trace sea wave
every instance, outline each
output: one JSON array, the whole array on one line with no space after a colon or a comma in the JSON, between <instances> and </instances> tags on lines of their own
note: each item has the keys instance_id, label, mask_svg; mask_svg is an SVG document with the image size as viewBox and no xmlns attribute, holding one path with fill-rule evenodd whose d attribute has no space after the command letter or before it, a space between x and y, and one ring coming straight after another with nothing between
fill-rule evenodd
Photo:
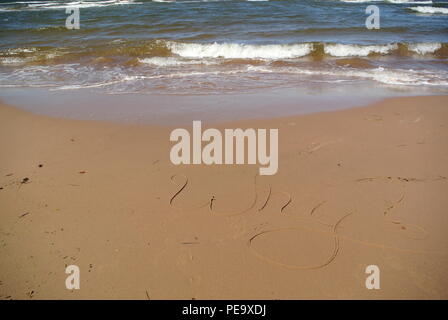
<instances>
[{"instance_id":1,"label":"sea wave","mask_svg":"<svg viewBox=\"0 0 448 320\"><path fill-rule=\"evenodd\" d=\"M64 9L72 7L81 8L85 8L102 7L119 5L140 4L143 2L138 2L134 0L112 0L96 1L90 0L92 1L73 1L69 2L57 1L26 2L2 3L5 5L20 5L19 7L1 8L0 11L6 12L15 11L26 11L47 10Z\"/></svg>"},{"instance_id":2,"label":"sea wave","mask_svg":"<svg viewBox=\"0 0 448 320\"><path fill-rule=\"evenodd\" d=\"M373 53L386 54L392 50L394 50L398 48L397 44L375 45L362 46L360 45L338 44L328 44L330 45L325 45L324 49L326 54L337 57L363 56L367 56Z\"/></svg>"},{"instance_id":3,"label":"sea wave","mask_svg":"<svg viewBox=\"0 0 448 320\"><path fill-rule=\"evenodd\" d=\"M392 43L369 45L334 43L317 43L271 44L259 45L235 43L203 43L156 40L136 42L122 40L86 48L70 47L22 47L0 51L0 64L24 64L29 63L40 64L76 63L80 62L89 63L106 62L110 65L127 65L131 66L140 63L162 67L166 67L191 64L201 64L205 65L216 64L215 60L224 61L240 61L244 64L252 64L258 61L282 61L298 59L306 57L319 60L324 59L351 57L372 57L380 55L409 58L418 55L433 55L439 58L446 58L448 54L448 44L435 42L419 43Z\"/></svg>"},{"instance_id":4,"label":"sea wave","mask_svg":"<svg viewBox=\"0 0 448 320\"><path fill-rule=\"evenodd\" d=\"M237 59L262 59L275 60L299 58L310 55L317 56L324 54L329 56L338 57L366 57L374 54L381 55L386 55L391 53L402 54L406 55L406 51L419 54L426 54L435 53L445 45L438 43L394 43L374 45L368 45L332 43L312 43L280 44L254 45L231 43L193 43L169 42L164 44L171 53L181 57L193 59L210 58ZM406 49L402 52L397 52L398 47Z\"/></svg>"},{"instance_id":5,"label":"sea wave","mask_svg":"<svg viewBox=\"0 0 448 320\"><path fill-rule=\"evenodd\" d=\"M431 0L424 0L420 1L416 0L340 0L341 2L352 3L358 3L377 2L387 2L395 4L431 4L434 2Z\"/></svg>"},{"instance_id":6,"label":"sea wave","mask_svg":"<svg viewBox=\"0 0 448 320\"><path fill-rule=\"evenodd\" d=\"M443 87L448 85L448 73L444 71L415 70L411 68L407 69L403 68L395 68L379 66L375 68L361 69L348 67L326 68L302 68L292 67L286 68L281 71L277 70L273 70L268 72L280 72L286 74L292 74L308 76L310 81L315 77L330 82L337 80L351 81L368 80L372 80L382 84L401 86L418 86L420 85L433 87L438 86Z\"/></svg>"},{"instance_id":7,"label":"sea wave","mask_svg":"<svg viewBox=\"0 0 448 320\"><path fill-rule=\"evenodd\" d=\"M437 7L423 6L419 6L415 7L411 7L408 9L410 9L417 12L425 14L448 14L448 8Z\"/></svg>"},{"instance_id":8,"label":"sea wave","mask_svg":"<svg viewBox=\"0 0 448 320\"><path fill-rule=\"evenodd\" d=\"M194 64L198 62L190 61L184 61L177 59L173 57L153 57L151 58L147 58L139 59L138 58L139 62L143 63L162 67L169 66L175 66L189 64Z\"/></svg>"},{"instance_id":9,"label":"sea wave","mask_svg":"<svg viewBox=\"0 0 448 320\"><path fill-rule=\"evenodd\" d=\"M436 70L430 72L426 70L401 69L381 67L365 69L359 69L347 67L314 67L310 65L277 67L268 65L262 66L240 66L230 69L215 69L199 70L195 69L175 70L164 73L149 73L140 71L120 69L95 69L91 67L76 65L65 65L62 66L28 67L6 77L0 77L0 87L49 87L53 90L106 89L118 94L131 91L146 92L162 84L168 87L177 88L181 85L187 91L189 86L194 86L205 82L215 87L226 82L229 77L238 77L238 81L248 87L257 87L260 79L293 85L305 82L345 82L374 81L378 83L387 85L412 87L421 85L431 87L448 87L448 73ZM66 81L61 82L60 77L65 77Z\"/></svg>"},{"instance_id":10,"label":"sea wave","mask_svg":"<svg viewBox=\"0 0 448 320\"><path fill-rule=\"evenodd\" d=\"M341 2L350 3L358 3L373 2L380 1L378 0L340 0Z\"/></svg>"},{"instance_id":11,"label":"sea wave","mask_svg":"<svg viewBox=\"0 0 448 320\"><path fill-rule=\"evenodd\" d=\"M442 44L440 43L416 43L414 44L409 44L408 46L408 50L419 54L431 54L442 48Z\"/></svg>"},{"instance_id":12,"label":"sea wave","mask_svg":"<svg viewBox=\"0 0 448 320\"><path fill-rule=\"evenodd\" d=\"M427 1L409 0L384 0L387 2L397 4L431 4L434 2L432 1Z\"/></svg>"},{"instance_id":13,"label":"sea wave","mask_svg":"<svg viewBox=\"0 0 448 320\"><path fill-rule=\"evenodd\" d=\"M173 57L154 57L150 58L145 58L139 59L137 60L141 63L152 65L159 67L170 67L174 66L191 65L195 65L200 64L209 65L216 64L216 62L209 61L205 60L190 60L180 59Z\"/></svg>"},{"instance_id":14,"label":"sea wave","mask_svg":"<svg viewBox=\"0 0 448 320\"><path fill-rule=\"evenodd\" d=\"M184 43L170 42L168 47L173 53L185 58L227 58L233 59L240 58L245 59L249 58L252 59L256 58L265 59L279 59L303 57L311 53L313 47L310 43L296 44L268 45L256 45L229 43L212 43L208 44L196 43Z\"/></svg>"}]
</instances>

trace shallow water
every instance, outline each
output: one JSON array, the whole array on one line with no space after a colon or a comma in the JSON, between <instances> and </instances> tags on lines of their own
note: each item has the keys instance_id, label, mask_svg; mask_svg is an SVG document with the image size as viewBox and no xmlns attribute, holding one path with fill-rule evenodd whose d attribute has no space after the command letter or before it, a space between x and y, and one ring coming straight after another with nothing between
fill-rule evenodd
<instances>
[{"instance_id":1,"label":"shallow water","mask_svg":"<svg viewBox=\"0 0 448 320\"><path fill-rule=\"evenodd\" d=\"M104 95L224 95L256 94L265 90L292 90L315 97L315 87L326 99L336 86L350 95L352 86L371 88L381 96L401 94L439 94L448 92L448 1L408 1L404 0L374 1L355 0L217 1L129 1L107 0L103 1L13 1L0 3L0 87L4 93L0 97L18 96L12 91L5 95L12 88L40 88L55 96L58 92L89 93ZM380 30L370 30L365 27L366 7L373 4L380 8ZM68 30L65 26L66 8L80 7L80 30Z\"/></svg>"}]
</instances>

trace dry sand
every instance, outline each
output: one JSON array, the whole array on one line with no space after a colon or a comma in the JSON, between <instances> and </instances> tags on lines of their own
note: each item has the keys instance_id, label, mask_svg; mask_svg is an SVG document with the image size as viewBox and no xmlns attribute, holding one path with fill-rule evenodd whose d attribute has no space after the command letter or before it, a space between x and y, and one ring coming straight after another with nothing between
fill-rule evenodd
<instances>
[{"instance_id":1,"label":"dry sand","mask_svg":"<svg viewBox=\"0 0 448 320\"><path fill-rule=\"evenodd\" d=\"M253 181L259 165L221 166L173 166L169 159L171 127L136 126L58 119L35 115L7 106L0 106L0 287L0 299L89 299L93 298L178 299L375 299L448 299L448 96L390 99L369 107L287 118L245 121L212 126L219 128L279 128L279 172L274 176L262 176ZM81 290L65 289L65 266L77 264L81 271ZM365 267L376 264L381 269L381 290L366 290ZM216 199L211 212L209 202L213 195ZM188 185L173 198L187 179Z\"/></svg>"}]
</instances>

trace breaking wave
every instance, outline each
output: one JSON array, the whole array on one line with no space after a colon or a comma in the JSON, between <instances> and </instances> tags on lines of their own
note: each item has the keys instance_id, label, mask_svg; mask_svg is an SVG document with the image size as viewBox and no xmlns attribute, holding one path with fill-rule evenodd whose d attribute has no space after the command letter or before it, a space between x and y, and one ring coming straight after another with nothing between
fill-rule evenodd
<instances>
[{"instance_id":1,"label":"breaking wave","mask_svg":"<svg viewBox=\"0 0 448 320\"><path fill-rule=\"evenodd\" d=\"M425 54L430 54L435 52L441 49L442 48L442 44L438 43L419 43L415 44L409 44L408 46L408 50L409 50L416 53L424 55Z\"/></svg>"},{"instance_id":2,"label":"breaking wave","mask_svg":"<svg viewBox=\"0 0 448 320\"><path fill-rule=\"evenodd\" d=\"M323 47L323 53L329 56L338 57L365 57L373 54L386 55L396 51L401 47L418 54L424 54L435 53L444 46L440 43L423 43L401 44L394 43L390 44L376 45L335 44L327 43L323 44L319 43L308 43L290 44L256 45L225 43L213 43L209 44L168 42L166 46L172 53L181 57L193 59L210 58L239 59L265 59L276 60L298 58L310 55L320 55Z\"/></svg>"},{"instance_id":3,"label":"breaking wave","mask_svg":"<svg viewBox=\"0 0 448 320\"><path fill-rule=\"evenodd\" d=\"M430 0L421 0L423 1L415 0L340 0L340 1L348 3L357 3L376 2L387 2L395 4L431 4L434 2Z\"/></svg>"},{"instance_id":4,"label":"breaking wave","mask_svg":"<svg viewBox=\"0 0 448 320\"><path fill-rule=\"evenodd\" d=\"M431 4L434 2L432 1L428 1L410 0L385 0L388 2L396 4Z\"/></svg>"},{"instance_id":5,"label":"breaking wave","mask_svg":"<svg viewBox=\"0 0 448 320\"><path fill-rule=\"evenodd\" d=\"M415 7L411 7L408 9L410 9L417 12L425 14L448 14L448 8L437 7L423 6L419 6Z\"/></svg>"},{"instance_id":6,"label":"breaking wave","mask_svg":"<svg viewBox=\"0 0 448 320\"><path fill-rule=\"evenodd\" d=\"M102 7L119 5L138 4L142 3L134 0L112 0L96 1L93 0L89 1L73 1L69 2L57 1L34 1L2 3L5 5L18 5L19 7L3 8L0 10L4 12L13 11L26 11L47 10L64 9L72 7L83 8L87 8Z\"/></svg>"},{"instance_id":7,"label":"breaking wave","mask_svg":"<svg viewBox=\"0 0 448 320\"><path fill-rule=\"evenodd\" d=\"M396 50L399 46L396 44L377 45L365 46L358 45L336 44L328 44L330 45L325 45L324 49L325 53L335 57L339 57L362 56L367 56L373 53L382 54L387 54L392 50Z\"/></svg>"},{"instance_id":8,"label":"breaking wave","mask_svg":"<svg viewBox=\"0 0 448 320\"><path fill-rule=\"evenodd\" d=\"M121 41L101 46L90 47L83 51L75 47L28 47L9 49L0 52L0 65L40 64L77 63L81 60L86 63L128 64L133 65L140 63L162 67L197 64L211 65L216 64L216 60L226 61L235 60L240 60L245 64L251 59L254 63L258 60L265 60L276 61L305 58L307 57L321 59L329 58L385 56L403 56L434 55L441 58L446 58L448 54L448 45L444 43L431 42L425 43L396 43L369 45L330 43L267 44L261 45L230 43L192 43L156 40L142 43L125 42Z\"/></svg>"},{"instance_id":9,"label":"breaking wave","mask_svg":"<svg viewBox=\"0 0 448 320\"><path fill-rule=\"evenodd\" d=\"M420 85L445 90L448 86L448 75L446 59L448 51L448 44L435 42L419 43L392 43L369 45L334 43L323 43L267 44L263 45L228 43L193 43L159 40L133 42L122 40L89 47L84 51L76 47L27 47L8 49L0 52L0 87L50 87L54 90L97 89L118 94L129 92L159 92L163 90L188 93L200 89L221 91L254 88L261 86L291 86L317 82L322 83L371 81L386 85L394 85L411 87Z\"/></svg>"},{"instance_id":10,"label":"breaking wave","mask_svg":"<svg viewBox=\"0 0 448 320\"><path fill-rule=\"evenodd\" d=\"M182 57L193 58L220 58L235 59L239 58L244 59L252 59L256 58L267 59L281 59L302 57L311 53L312 49L312 45L307 43L301 44L268 45L254 45L244 44L222 43L201 44L197 43L170 43L168 46L173 53Z\"/></svg>"}]
</instances>

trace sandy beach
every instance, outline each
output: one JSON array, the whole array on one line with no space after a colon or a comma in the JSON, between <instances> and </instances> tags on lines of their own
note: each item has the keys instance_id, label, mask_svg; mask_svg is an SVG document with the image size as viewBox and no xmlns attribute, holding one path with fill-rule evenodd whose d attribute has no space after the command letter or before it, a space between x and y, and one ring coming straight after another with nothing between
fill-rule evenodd
<instances>
[{"instance_id":1,"label":"sandy beach","mask_svg":"<svg viewBox=\"0 0 448 320\"><path fill-rule=\"evenodd\" d=\"M448 96L430 96L389 99L366 107L292 117L213 124L214 128L279 128L279 172L272 176L257 176L258 165L177 165L171 163L169 134L174 127L118 124L50 118L3 105L0 109L0 299L448 299L448 293L448 196ZM81 290L65 289L65 267L74 264L80 267ZM375 264L381 269L381 290L367 290L365 268Z\"/></svg>"}]
</instances>

